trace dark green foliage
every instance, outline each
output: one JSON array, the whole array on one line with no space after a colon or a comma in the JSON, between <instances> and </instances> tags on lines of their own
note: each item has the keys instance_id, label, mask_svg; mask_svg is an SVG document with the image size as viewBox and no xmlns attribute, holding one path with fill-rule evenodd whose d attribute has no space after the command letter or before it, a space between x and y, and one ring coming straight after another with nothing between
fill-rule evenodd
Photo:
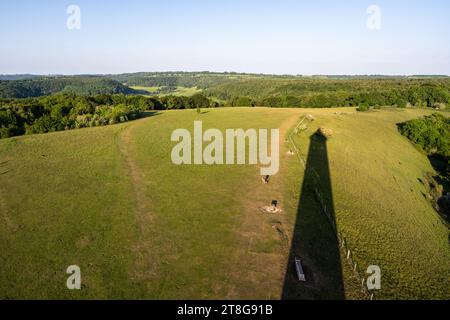
<instances>
[{"instance_id":1,"label":"dark green foliage","mask_svg":"<svg viewBox=\"0 0 450 320\"><path fill-rule=\"evenodd\" d=\"M142 96L130 95L111 95L103 94L91 97L65 93L61 94L36 98L16 99L0 99L0 137L4 138L26 134L42 133L88 127L99 126L124 122L138 118L143 110L156 110L198 108L208 108L212 104L205 96L198 94L191 97L182 97L168 96L159 98L155 97L150 98Z\"/></svg>"},{"instance_id":2,"label":"dark green foliage","mask_svg":"<svg viewBox=\"0 0 450 320\"><path fill-rule=\"evenodd\" d=\"M396 106L400 108L404 108L406 107L408 102L404 99L402 98L398 98L395 104Z\"/></svg>"},{"instance_id":3,"label":"dark green foliage","mask_svg":"<svg viewBox=\"0 0 450 320\"><path fill-rule=\"evenodd\" d=\"M407 137L429 156L430 162L438 173L435 177L432 173L428 173L425 179L424 184L429 195L428 199L430 200L436 210L441 213L446 220L450 223L450 118L447 118L440 114L436 113L421 119L415 119L399 125L400 132Z\"/></svg>"},{"instance_id":4,"label":"dark green foliage","mask_svg":"<svg viewBox=\"0 0 450 320\"><path fill-rule=\"evenodd\" d=\"M429 155L438 155L446 158L450 158L450 118L447 118L440 114L436 113L420 119L415 119L399 125L399 131L417 145Z\"/></svg>"},{"instance_id":5,"label":"dark green foliage","mask_svg":"<svg viewBox=\"0 0 450 320\"><path fill-rule=\"evenodd\" d=\"M227 73L199 72L160 72L148 73L143 72L139 73L122 74L110 76L110 78L130 86L159 87L165 87L168 92L171 88L182 87L197 87L203 89L215 86L234 79L244 77L261 77L258 75Z\"/></svg>"},{"instance_id":6,"label":"dark green foliage","mask_svg":"<svg viewBox=\"0 0 450 320\"><path fill-rule=\"evenodd\" d=\"M450 104L450 79L446 78L415 79L403 78L345 78L341 79L329 78L322 79L294 77L288 78L268 76L252 77L222 80L222 82L207 88L204 92L210 96L229 101L231 105L248 106L250 101L257 105L272 107L319 107L361 106L362 104L370 106L391 106L406 107L408 103L417 107L435 107L435 103Z\"/></svg>"},{"instance_id":7,"label":"dark green foliage","mask_svg":"<svg viewBox=\"0 0 450 320\"><path fill-rule=\"evenodd\" d=\"M61 92L68 92L83 95L114 94L133 94L135 91L114 80L108 79L103 77L83 76L79 76L77 77L45 77L33 79L10 81L0 81L0 98L21 98L36 97L53 94Z\"/></svg>"},{"instance_id":8,"label":"dark green foliage","mask_svg":"<svg viewBox=\"0 0 450 320\"><path fill-rule=\"evenodd\" d=\"M209 108L210 106L210 102L208 98L207 98L202 94L196 94L190 97L186 97L188 98L189 105L192 107L190 108Z\"/></svg>"},{"instance_id":9,"label":"dark green foliage","mask_svg":"<svg viewBox=\"0 0 450 320\"><path fill-rule=\"evenodd\" d=\"M371 110L370 109L369 104L365 102L363 103L361 103L357 109L357 111L363 112Z\"/></svg>"},{"instance_id":10,"label":"dark green foliage","mask_svg":"<svg viewBox=\"0 0 450 320\"><path fill-rule=\"evenodd\" d=\"M175 96L171 95L167 96L149 98L155 103L155 110L162 110L181 109L185 109L206 108L213 107L211 101L202 94L196 94L190 97L182 96Z\"/></svg>"},{"instance_id":11,"label":"dark green foliage","mask_svg":"<svg viewBox=\"0 0 450 320\"><path fill-rule=\"evenodd\" d=\"M318 77L284 76L252 74L196 72L168 72L164 73L140 73L100 76L76 76L70 77L60 76L50 77L22 75L3 77L7 79L22 79L14 81L0 81L0 97L34 97L62 92L70 92L82 95L115 94L150 94L131 89L127 86L159 87L153 95L173 92L178 87L196 87L203 90L205 95L220 101L229 106L307 107L323 108L328 107L356 107L366 104L371 107L378 106L396 106L402 108L408 105L419 107L433 107L450 105L450 77L398 77L376 76L328 76ZM185 97L167 97L163 103L165 107L155 105L156 109L174 109L193 108ZM206 104L206 98L202 95L198 95L199 100L193 104Z\"/></svg>"},{"instance_id":12,"label":"dark green foliage","mask_svg":"<svg viewBox=\"0 0 450 320\"><path fill-rule=\"evenodd\" d=\"M235 97L231 102L231 106L235 106L246 107L254 106L255 104L251 98L247 97Z\"/></svg>"}]
</instances>

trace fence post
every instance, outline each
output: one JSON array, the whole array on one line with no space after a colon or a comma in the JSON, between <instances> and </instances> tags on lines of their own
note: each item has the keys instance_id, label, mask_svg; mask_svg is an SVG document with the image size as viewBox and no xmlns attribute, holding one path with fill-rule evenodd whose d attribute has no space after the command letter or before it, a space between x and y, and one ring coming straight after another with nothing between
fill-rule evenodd
<instances>
[{"instance_id":1,"label":"fence post","mask_svg":"<svg viewBox=\"0 0 450 320\"><path fill-rule=\"evenodd\" d=\"M337 237L338 242L341 248L346 253L346 257L348 261L352 266L353 272L357 274L357 262L353 263L353 259L351 259L351 251L348 247L346 239L342 233L339 230L336 223L329 214L327 208L326 204L323 198L317 185L320 185L320 177L313 167L313 174L317 180L317 184L313 188L318 201L319 201L323 211L329 220L333 227ZM298 124L288 137L288 139L293 146L303 168L307 170L306 166L306 162L302 154L294 141L292 137L294 134L298 134L302 132L299 128L303 123L306 119L306 116L303 116ZM362 291L365 291L369 297L370 300L373 300L374 294L369 291L365 284L365 279L363 276L361 280L361 285Z\"/></svg>"}]
</instances>

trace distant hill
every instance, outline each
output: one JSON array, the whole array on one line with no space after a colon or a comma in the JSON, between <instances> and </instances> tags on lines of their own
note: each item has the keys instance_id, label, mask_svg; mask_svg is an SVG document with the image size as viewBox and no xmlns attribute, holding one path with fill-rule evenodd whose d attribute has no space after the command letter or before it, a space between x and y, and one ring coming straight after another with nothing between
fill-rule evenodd
<instances>
[{"instance_id":1,"label":"distant hill","mask_svg":"<svg viewBox=\"0 0 450 320\"><path fill-rule=\"evenodd\" d=\"M395 106L404 107L408 105L433 107L440 103L450 105L450 78L431 78L385 78L379 77L355 78L322 78L312 77L282 78L278 77L248 78L242 77L237 79L231 80L206 88L205 94L227 102L232 106L247 106L256 105L274 107L323 107L356 106L363 104L371 106Z\"/></svg>"},{"instance_id":2,"label":"distant hill","mask_svg":"<svg viewBox=\"0 0 450 320\"><path fill-rule=\"evenodd\" d=\"M42 77L34 79L18 80L0 80L0 98L20 98L37 97L62 92L70 92L81 95L113 94L117 94L121 93L126 94L134 94L136 91L120 83L120 82L102 77L82 76L75 76L73 77Z\"/></svg>"},{"instance_id":3,"label":"distant hill","mask_svg":"<svg viewBox=\"0 0 450 320\"><path fill-rule=\"evenodd\" d=\"M224 73L202 72L141 72L139 73L131 73L115 75L107 75L106 77L120 82L130 86L157 87L197 87L203 89L218 85L228 81L245 78L245 79L254 78L273 77L269 75L245 74L241 73Z\"/></svg>"},{"instance_id":4,"label":"distant hill","mask_svg":"<svg viewBox=\"0 0 450 320\"><path fill-rule=\"evenodd\" d=\"M163 88L194 87L202 91L210 97L218 100L229 106L252 106L256 105L274 107L323 107L356 106L363 104L370 106L393 106L404 107L408 105L434 107L438 104L450 105L450 78L438 75L409 76L363 75L317 75L313 76L291 75L273 75L267 74L196 72L144 72L104 76L129 86L153 88Z\"/></svg>"},{"instance_id":5,"label":"distant hill","mask_svg":"<svg viewBox=\"0 0 450 320\"><path fill-rule=\"evenodd\" d=\"M450 105L450 77L425 75L419 76L345 75L318 75L314 76L258 74L227 72L189 72L175 71L173 72L146 72L119 74L63 76L59 75L45 76L19 75L2 77L8 81L0 80L0 98L17 98L34 97L61 92L71 92L81 95L112 94L120 93L150 95L175 94L179 89L192 88L227 106L307 107L330 107L366 105L370 107L385 106L393 106L404 107L409 106L442 108Z\"/></svg>"},{"instance_id":6,"label":"distant hill","mask_svg":"<svg viewBox=\"0 0 450 320\"><path fill-rule=\"evenodd\" d=\"M9 81L20 80L24 80L41 78L44 77L39 75L25 74L15 74L13 75L0 75L0 80Z\"/></svg>"}]
</instances>

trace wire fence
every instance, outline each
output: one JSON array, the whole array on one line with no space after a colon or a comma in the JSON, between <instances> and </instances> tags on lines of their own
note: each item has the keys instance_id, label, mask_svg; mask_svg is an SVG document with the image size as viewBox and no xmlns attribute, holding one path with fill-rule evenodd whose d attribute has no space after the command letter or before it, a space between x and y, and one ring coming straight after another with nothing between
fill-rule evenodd
<instances>
[{"instance_id":1,"label":"wire fence","mask_svg":"<svg viewBox=\"0 0 450 320\"><path fill-rule=\"evenodd\" d=\"M334 231L339 244L341 255L345 258L353 273L353 276L357 278L361 287L361 291L367 299L371 300L375 299L374 292L369 290L366 283L366 271L360 267L355 260L358 260L354 256L354 250L351 249L349 244L342 232L337 226L331 211L330 211L324 198L321 186L321 180L320 176L314 168L307 168L307 164L305 154L302 153L300 148L294 141L293 137L308 129L308 126L304 124L307 120L307 116L303 116L293 131L289 134L288 139L292 146L304 170L312 170L313 180L313 187L315 196L321 207L321 210L326 217Z\"/></svg>"}]
</instances>

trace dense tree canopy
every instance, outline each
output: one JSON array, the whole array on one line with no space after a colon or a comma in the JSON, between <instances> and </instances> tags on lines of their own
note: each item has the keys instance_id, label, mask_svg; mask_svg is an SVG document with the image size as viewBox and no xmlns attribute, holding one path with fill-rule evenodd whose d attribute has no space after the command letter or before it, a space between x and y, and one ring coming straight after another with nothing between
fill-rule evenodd
<instances>
[{"instance_id":1,"label":"dense tree canopy","mask_svg":"<svg viewBox=\"0 0 450 320\"><path fill-rule=\"evenodd\" d=\"M101 77L81 76L79 77L47 77L10 81L0 81L0 98L21 98L36 97L53 94L61 92L68 92L83 95L112 94L117 94L121 93L126 94L136 93L131 89L114 80Z\"/></svg>"},{"instance_id":2,"label":"dense tree canopy","mask_svg":"<svg viewBox=\"0 0 450 320\"><path fill-rule=\"evenodd\" d=\"M251 74L195 72L167 72L165 73L138 73L100 76L44 77L25 75L4 76L0 78L18 81L0 81L0 98L19 98L43 96L60 92L70 92L82 95L113 94L150 94L144 91L133 90L129 86L158 87L154 95L173 92L178 87L198 87L209 97L229 106L307 107L328 107L369 105L369 107L380 106L392 106L405 107L409 105L420 107L435 107L441 104L450 105L450 77L397 77L375 76L326 76L318 77L286 76ZM179 107L180 101L169 101L169 103Z\"/></svg>"},{"instance_id":3,"label":"dense tree canopy","mask_svg":"<svg viewBox=\"0 0 450 320\"><path fill-rule=\"evenodd\" d=\"M37 98L15 99L0 99L0 137L5 138L25 134L40 133L111 124L122 122L138 118L142 111L149 110L183 109L190 108L194 109L215 106L210 100L200 94L189 97L166 96L161 98L155 97L150 98L136 95L112 95L104 94L93 96L85 96L68 93Z\"/></svg>"},{"instance_id":4,"label":"dense tree canopy","mask_svg":"<svg viewBox=\"0 0 450 320\"><path fill-rule=\"evenodd\" d=\"M405 107L409 105L421 107L434 107L438 104L450 105L450 80L446 78L418 79L370 79L326 79L304 78L289 79L279 78L264 78L260 79L243 79L232 81L227 81L219 85L205 89L207 95L226 101L232 106L247 106L256 105L272 107L334 107L357 106L364 104L371 106L392 106Z\"/></svg>"},{"instance_id":5,"label":"dense tree canopy","mask_svg":"<svg viewBox=\"0 0 450 320\"><path fill-rule=\"evenodd\" d=\"M440 114L436 113L420 119L415 119L399 125L399 131L417 145L429 155L438 155L447 159L450 159L450 118L447 118Z\"/></svg>"}]
</instances>

